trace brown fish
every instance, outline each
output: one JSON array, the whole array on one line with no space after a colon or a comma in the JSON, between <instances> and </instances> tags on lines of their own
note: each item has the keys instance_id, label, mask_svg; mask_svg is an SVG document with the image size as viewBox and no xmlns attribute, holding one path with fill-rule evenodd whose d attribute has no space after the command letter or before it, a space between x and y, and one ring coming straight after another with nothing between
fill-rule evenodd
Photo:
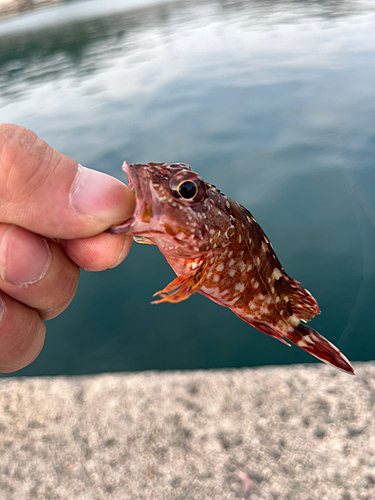
<instances>
[{"instance_id":1,"label":"brown fish","mask_svg":"<svg viewBox=\"0 0 375 500\"><path fill-rule=\"evenodd\" d=\"M238 203L224 195L214 186L206 182L186 164L181 163L169 165L165 163L131 164L124 162L123 169L127 173L129 187L134 191L136 198L136 208L133 216L123 224L109 229L110 233L137 235L134 239L139 243L156 244L178 277L162 290L156 293L160 298L153 303L179 302L198 292L219 304L228 307L243 320L256 328L288 345L287 339L321 360L354 375L353 369L346 357L331 343L310 327L304 324L321 311L310 293L297 282L286 274L266 236L249 211Z\"/></svg>"}]
</instances>

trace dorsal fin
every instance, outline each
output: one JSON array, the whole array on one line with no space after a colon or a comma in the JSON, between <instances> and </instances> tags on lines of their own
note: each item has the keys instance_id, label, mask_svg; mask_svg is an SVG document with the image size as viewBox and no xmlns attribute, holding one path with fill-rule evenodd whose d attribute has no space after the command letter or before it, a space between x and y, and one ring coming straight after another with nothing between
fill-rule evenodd
<instances>
[{"instance_id":1,"label":"dorsal fin","mask_svg":"<svg viewBox=\"0 0 375 500\"><path fill-rule=\"evenodd\" d=\"M296 315L299 319L307 321L311 320L314 316L320 313L320 309L316 301L309 291L302 287L299 282L289 277L284 276L283 285L288 297L292 313Z\"/></svg>"}]
</instances>

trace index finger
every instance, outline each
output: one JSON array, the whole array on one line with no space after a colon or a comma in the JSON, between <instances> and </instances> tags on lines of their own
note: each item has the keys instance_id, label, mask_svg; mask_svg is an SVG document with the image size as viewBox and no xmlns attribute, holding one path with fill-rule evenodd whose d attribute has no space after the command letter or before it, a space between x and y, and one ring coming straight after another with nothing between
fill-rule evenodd
<instances>
[{"instance_id":1,"label":"index finger","mask_svg":"<svg viewBox=\"0 0 375 500\"><path fill-rule=\"evenodd\" d=\"M42 235L50 237L69 239L86 237L98 234L111 226L127 219L132 215L135 204L133 193L120 181L104 173L80 166L77 162L55 150L29 130L15 125L0 124L0 222L15 224Z\"/></svg>"}]
</instances>

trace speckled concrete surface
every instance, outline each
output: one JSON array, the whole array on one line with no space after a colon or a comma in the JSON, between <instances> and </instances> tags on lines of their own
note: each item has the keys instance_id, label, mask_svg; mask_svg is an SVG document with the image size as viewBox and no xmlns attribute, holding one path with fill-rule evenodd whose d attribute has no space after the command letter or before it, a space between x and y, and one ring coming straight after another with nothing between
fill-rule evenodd
<instances>
[{"instance_id":1,"label":"speckled concrete surface","mask_svg":"<svg viewBox=\"0 0 375 500\"><path fill-rule=\"evenodd\" d=\"M262 500L342 500L375 499L375 363L356 364L356 377L347 376L323 365L265 368L227 371L121 374L80 377L9 379L0 379L0 499L134 500L138 499L163 500L233 499L245 497Z\"/></svg>"}]
</instances>

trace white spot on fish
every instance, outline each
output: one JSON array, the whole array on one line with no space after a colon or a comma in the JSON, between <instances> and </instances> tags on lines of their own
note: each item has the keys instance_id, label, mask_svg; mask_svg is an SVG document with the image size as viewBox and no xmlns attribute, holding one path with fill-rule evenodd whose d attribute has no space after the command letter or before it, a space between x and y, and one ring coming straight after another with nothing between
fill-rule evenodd
<instances>
[{"instance_id":1,"label":"white spot on fish","mask_svg":"<svg viewBox=\"0 0 375 500\"><path fill-rule=\"evenodd\" d=\"M260 258L258 257L257 256L256 261L256 262L259 267L260 263Z\"/></svg>"},{"instance_id":2,"label":"white spot on fish","mask_svg":"<svg viewBox=\"0 0 375 500\"><path fill-rule=\"evenodd\" d=\"M221 263L217 266L216 270L220 272L223 271L224 267L224 265L225 264Z\"/></svg>"},{"instance_id":3,"label":"white spot on fish","mask_svg":"<svg viewBox=\"0 0 375 500\"><path fill-rule=\"evenodd\" d=\"M196 245L194 248L194 251L198 252L199 250L199 249Z\"/></svg>"},{"instance_id":4,"label":"white spot on fish","mask_svg":"<svg viewBox=\"0 0 375 500\"><path fill-rule=\"evenodd\" d=\"M233 250L230 250L229 254L228 252L228 257L231 257L233 253Z\"/></svg>"},{"instance_id":5,"label":"white spot on fish","mask_svg":"<svg viewBox=\"0 0 375 500\"><path fill-rule=\"evenodd\" d=\"M280 297L278 295L275 300L276 304L277 303L280 301Z\"/></svg>"},{"instance_id":6,"label":"white spot on fish","mask_svg":"<svg viewBox=\"0 0 375 500\"><path fill-rule=\"evenodd\" d=\"M236 271L235 269L230 269L228 274L229 274L230 277L233 277L235 275Z\"/></svg>"},{"instance_id":7,"label":"white spot on fish","mask_svg":"<svg viewBox=\"0 0 375 500\"><path fill-rule=\"evenodd\" d=\"M296 326L300 323L300 321L298 317L294 314L290 316L288 320L291 325L295 327Z\"/></svg>"},{"instance_id":8,"label":"white spot on fish","mask_svg":"<svg viewBox=\"0 0 375 500\"><path fill-rule=\"evenodd\" d=\"M251 219L248 215L247 218L247 219L249 223L251 223Z\"/></svg>"},{"instance_id":9,"label":"white spot on fish","mask_svg":"<svg viewBox=\"0 0 375 500\"><path fill-rule=\"evenodd\" d=\"M240 271L243 272L244 272L244 271L246 267L246 265L242 260L239 264Z\"/></svg>"},{"instance_id":10,"label":"white spot on fish","mask_svg":"<svg viewBox=\"0 0 375 500\"><path fill-rule=\"evenodd\" d=\"M239 300L240 296L237 297L230 301L226 302L226 305L229 306L233 306L235 303L236 302Z\"/></svg>"},{"instance_id":11,"label":"white spot on fish","mask_svg":"<svg viewBox=\"0 0 375 500\"><path fill-rule=\"evenodd\" d=\"M276 280L280 279L282 277L282 273L281 272L278 268L274 268L272 275L272 277Z\"/></svg>"},{"instance_id":12,"label":"white spot on fish","mask_svg":"<svg viewBox=\"0 0 375 500\"><path fill-rule=\"evenodd\" d=\"M240 235L239 233L238 240L240 244L242 240L242 238L241 233Z\"/></svg>"},{"instance_id":13,"label":"white spot on fish","mask_svg":"<svg viewBox=\"0 0 375 500\"><path fill-rule=\"evenodd\" d=\"M259 286L259 282L257 281L256 280L253 286L253 288L257 289Z\"/></svg>"},{"instance_id":14,"label":"white spot on fish","mask_svg":"<svg viewBox=\"0 0 375 500\"><path fill-rule=\"evenodd\" d=\"M229 210L230 209L230 205L229 201L226 201L226 206Z\"/></svg>"},{"instance_id":15,"label":"white spot on fish","mask_svg":"<svg viewBox=\"0 0 375 500\"><path fill-rule=\"evenodd\" d=\"M251 301L250 301L248 305L249 309L251 310L255 310L257 308L257 304L255 302Z\"/></svg>"},{"instance_id":16,"label":"white spot on fish","mask_svg":"<svg viewBox=\"0 0 375 500\"><path fill-rule=\"evenodd\" d=\"M235 290L237 290L242 293L244 291L245 287L245 285L241 283L237 283L235 286Z\"/></svg>"},{"instance_id":17,"label":"white spot on fish","mask_svg":"<svg viewBox=\"0 0 375 500\"><path fill-rule=\"evenodd\" d=\"M308 345L306 341L305 342L304 338L303 338L296 343L299 347L307 347Z\"/></svg>"},{"instance_id":18,"label":"white spot on fish","mask_svg":"<svg viewBox=\"0 0 375 500\"><path fill-rule=\"evenodd\" d=\"M288 296L284 296L283 298L286 303L290 302L289 301L289 300Z\"/></svg>"},{"instance_id":19,"label":"white spot on fish","mask_svg":"<svg viewBox=\"0 0 375 500\"><path fill-rule=\"evenodd\" d=\"M252 269L252 264L249 264L247 267L247 272L251 271Z\"/></svg>"},{"instance_id":20,"label":"white spot on fish","mask_svg":"<svg viewBox=\"0 0 375 500\"><path fill-rule=\"evenodd\" d=\"M220 280L220 276L216 274L213 276L213 282L218 282Z\"/></svg>"},{"instance_id":21,"label":"white spot on fish","mask_svg":"<svg viewBox=\"0 0 375 500\"><path fill-rule=\"evenodd\" d=\"M229 267L234 266L232 265L236 262L235 261L234 259L231 259L228 264L228 266L231 266Z\"/></svg>"},{"instance_id":22,"label":"white spot on fish","mask_svg":"<svg viewBox=\"0 0 375 500\"><path fill-rule=\"evenodd\" d=\"M303 337L305 338L303 339L307 342L306 343L310 344L314 344L315 342L313 338L311 338L311 335L307 335ZM334 345L335 349L336 351L337 349ZM330 344L332 345L331 342Z\"/></svg>"},{"instance_id":23,"label":"white spot on fish","mask_svg":"<svg viewBox=\"0 0 375 500\"><path fill-rule=\"evenodd\" d=\"M268 247L267 247L266 243L262 242L262 246L261 244L263 252L267 252L268 251Z\"/></svg>"}]
</instances>

